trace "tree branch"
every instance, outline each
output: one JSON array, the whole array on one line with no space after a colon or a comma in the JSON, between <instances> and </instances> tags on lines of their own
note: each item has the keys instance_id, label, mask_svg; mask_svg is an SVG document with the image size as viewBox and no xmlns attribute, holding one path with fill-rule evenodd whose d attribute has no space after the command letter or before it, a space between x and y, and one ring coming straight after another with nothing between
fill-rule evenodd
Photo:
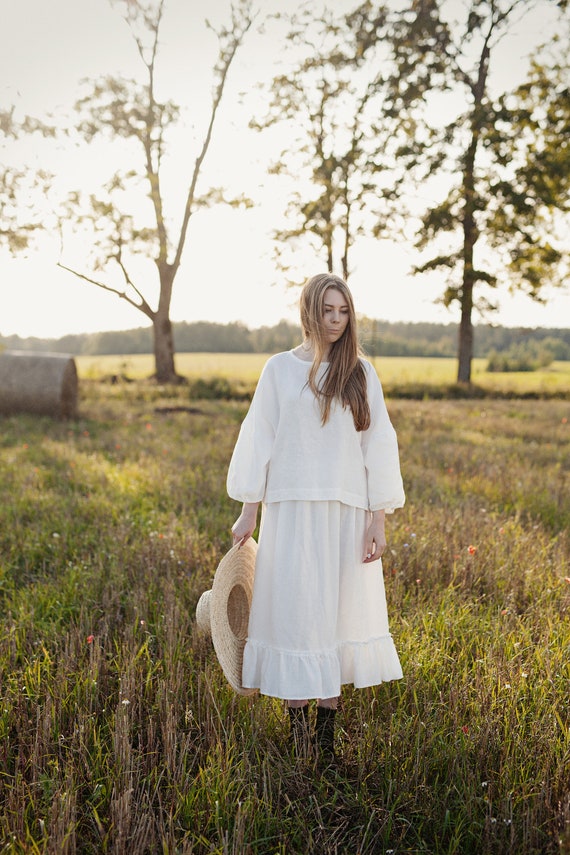
<instances>
[{"instance_id":1,"label":"tree branch","mask_svg":"<svg viewBox=\"0 0 570 855\"><path fill-rule=\"evenodd\" d=\"M117 263L121 269L126 283L137 295L140 299L141 305L145 305L152 311L148 305L143 295L140 291L131 280L127 270L123 262L122 257L122 248L123 247L119 246L119 251L115 258Z\"/></svg>"},{"instance_id":2,"label":"tree branch","mask_svg":"<svg viewBox=\"0 0 570 855\"><path fill-rule=\"evenodd\" d=\"M113 293L146 315L149 319L153 320L155 313L137 289L134 289L141 300L140 304L133 300L126 292L121 291L89 277L57 261L58 267L74 275L80 279L96 286L106 291Z\"/></svg>"},{"instance_id":3,"label":"tree branch","mask_svg":"<svg viewBox=\"0 0 570 855\"><path fill-rule=\"evenodd\" d=\"M172 267L176 270L180 264L186 238L187 230L194 203L196 188L202 165L208 151L218 110L222 99L228 73L236 52L252 23L251 6L247 2L243 14L241 28L236 20L234 9L230 44L225 50L221 46L220 51L221 66L219 70L219 80L213 96L210 118L200 153L196 159L191 181L189 188L176 252ZM217 35L221 42L222 34Z\"/></svg>"},{"instance_id":4,"label":"tree branch","mask_svg":"<svg viewBox=\"0 0 570 855\"><path fill-rule=\"evenodd\" d=\"M132 19L128 15L125 19L130 29L141 59L148 72L148 103L146 109L145 127L142 140L145 153L147 176L150 186L150 197L154 208L156 221L159 246L159 263L166 263L168 252L168 237L165 224L161 189L160 184L160 171L162 132L161 122L159 122L159 137L157 141L156 163L153 162L153 151L152 130L156 121L156 101L154 91L155 66L159 43L159 36L164 7L164 0L160 0L156 13L151 21L144 15L146 27L150 29L153 35L149 60L145 54L145 46L142 38L135 33Z\"/></svg>"}]
</instances>

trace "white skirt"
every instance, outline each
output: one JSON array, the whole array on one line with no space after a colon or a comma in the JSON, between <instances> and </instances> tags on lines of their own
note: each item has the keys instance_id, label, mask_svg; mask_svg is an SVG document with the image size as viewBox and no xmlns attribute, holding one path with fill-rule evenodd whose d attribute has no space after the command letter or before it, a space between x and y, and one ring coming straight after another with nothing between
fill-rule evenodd
<instances>
[{"instance_id":1,"label":"white skirt","mask_svg":"<svg viewBox=\"0 0 570 855\"><path fill-rule=\"evenodd\" d=\"M365 565L362 560L369 515L365 510L330 501L286 501L263 506L252 603L244 655L242 680L245 687L259 689L262 694L285 699L328 698L339 696L342 684L351 683L360 688L403 677L400 663L389 629L381 560Z\"/></svg>"}]
</instances>

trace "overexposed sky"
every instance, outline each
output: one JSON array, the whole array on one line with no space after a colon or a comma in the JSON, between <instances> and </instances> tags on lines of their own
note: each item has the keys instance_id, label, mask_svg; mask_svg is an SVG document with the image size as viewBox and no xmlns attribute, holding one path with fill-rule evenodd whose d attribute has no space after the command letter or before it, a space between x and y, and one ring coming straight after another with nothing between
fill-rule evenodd
<instances>
[{"instance_id":1,"label":"overexposed sky","mask_svg":"<svg viewBox=\"0 0 570 855\"><path fill-rule=\"evenodd\" d=\"M271 232L283 216L290 186L267 174L267 164L287 142L276 131L255 132L248 129L248 121L257 104L256 84L271 81L281 55L279 22L268 23L264 33L250 32L235 62L204 173L203 187L223 185L252 197L257 204L249 211L219 207L201 212L191 221L183 263L176 279L171 313L173 320L242 321L253 327L277 322L282 318L297 320L296 293L283 287L285 278L274 263ZM0 108L16 104L19 111L34 115L69 110L80 92L79 80L109 74L141 78L142 65L126 25L106 0L0 0ZM60 242L54 235L44 237L38 250L15 260L0 252L0 335L55 337L68 333L147 326L147 318L124 302L56 268L57 259L90 273L86 263L87 248L71 233L60 257ZM186 137L181 136L171 157L169 196L174 219L181 207L206 115L210 86L209 70L216 55L216 41L204 26L204 18L224 21L229 4L224 0L167 0L157 71L159 94L185 106ZM362 239L353 250L351 284L358 312L387 320L455 322L458 314L433 303L444 287L438 275L411 277L410 269L416 259L412 247L403 243ZM118 160L131 156L116 143L112 147L94 143L49 149L50 166L68 188L93 189L113 173ZM542 41L550 25L552 4L542 0L537 11L518 22L514 36L502 43L496 66L503 85L517 83L532 47ZM509 326L568 326L570 322L570 294L558 292L542 307L521 295L511 297L503 290L500 311L486 319ZM31 165L41 165L45 147L36 141L26 141L8 149L9 158L25 157ZM152 304L156 295L152 266L139 272L141 288ZM291 0L261 0L262 14L297 7ZM309 276L323 267L307 252L306 271ZM328 5L339 12L356 4L345 0L333 0ZM462 7L462 0L448 0L450 13Z\"/></svg>"}]
</instances>

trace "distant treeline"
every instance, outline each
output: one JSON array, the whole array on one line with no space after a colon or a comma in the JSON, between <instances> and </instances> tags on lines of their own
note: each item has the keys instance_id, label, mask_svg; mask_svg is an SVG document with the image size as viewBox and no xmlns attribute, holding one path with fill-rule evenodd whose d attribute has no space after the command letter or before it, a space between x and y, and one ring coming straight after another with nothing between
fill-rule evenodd
<instances>
[{"instance_id":1,"label":"distant treeline","mask_svg":"<svg viewBox=\"0 0 570 855\"><path fill-rule=\"evenodd\" d=\"M289 349L299 343L301 335L299 326L282 320L278 325L251 329L241 323L180 322L174 324L175 351L182 352L271 353ZM365 350L370 356L397 356L454 357L457 349L457 327L453 324L390 322L362 318L360 327L362 343ZM16 350L53 351L82 355L153 353L152 329L148 328L67 335L57 339L23 338L16 336L0 337L0 348ZM570 329L520 328L480 325L475 328L475 356L482 357L507 352L542 354L543 363L553 360L570 360Z\"/></svg>"}]
</instances>

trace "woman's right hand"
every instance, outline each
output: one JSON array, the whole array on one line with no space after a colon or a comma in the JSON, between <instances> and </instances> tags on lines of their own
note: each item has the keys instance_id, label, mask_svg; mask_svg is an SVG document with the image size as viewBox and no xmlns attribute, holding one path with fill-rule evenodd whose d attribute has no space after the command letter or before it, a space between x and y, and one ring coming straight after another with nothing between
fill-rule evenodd
<instances>
[{"instance_id":1,"label":"woman's right hand","mask_svg":"<svg viewBox=\"0 0 570 855\"><path fill-rule=\"evenodd\" d=\"M257 514L259 503L245 503L242 508L242 512L232 527L233 545L239 544L240 547L252 536L257 524Z\"/></svg>"}]
</instances>

